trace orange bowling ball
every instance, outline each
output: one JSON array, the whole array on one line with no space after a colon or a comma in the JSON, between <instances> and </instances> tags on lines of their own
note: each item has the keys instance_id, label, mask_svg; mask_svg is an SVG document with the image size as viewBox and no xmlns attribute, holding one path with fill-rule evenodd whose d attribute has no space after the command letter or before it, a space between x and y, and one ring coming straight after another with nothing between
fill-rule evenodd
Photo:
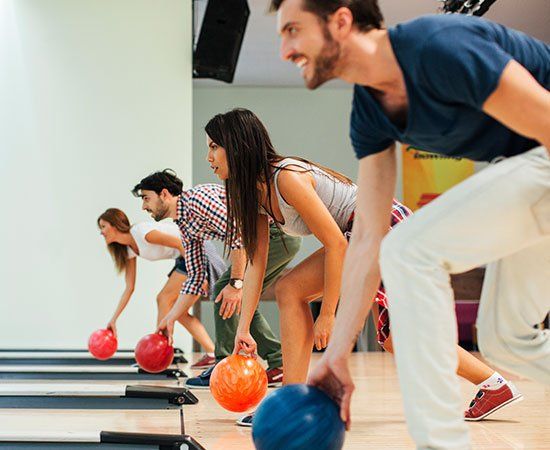
<instances>
[{"instance_id":1,"label":"orange bowling ball","mask_svg":"<svg viewBox=\"0 0 550 450\"><path fill-rule=\"evenodd\" d=\"M167 369L173 361L174 355L174 350L172 346L168 344L168 338L162 334L156 333L145 335L138 343L135 349L135 358L139 366L144 370L151 373L158 373Z\"/></svg>"},{"instance_id":2,"label":"orange bowling ball","mask_svg":"<svg viewBox=\"0 0 550 450\"><path fill-rule=\"evenodd\" d=\"M218 363L215 367L210 378L210 390L215 400L224 408L230 411L237 412L244 412L256 406L263 398L267 391L267 375L265 369L253 358L240 355L231 355Z\"/></svg>"}]
</instances>

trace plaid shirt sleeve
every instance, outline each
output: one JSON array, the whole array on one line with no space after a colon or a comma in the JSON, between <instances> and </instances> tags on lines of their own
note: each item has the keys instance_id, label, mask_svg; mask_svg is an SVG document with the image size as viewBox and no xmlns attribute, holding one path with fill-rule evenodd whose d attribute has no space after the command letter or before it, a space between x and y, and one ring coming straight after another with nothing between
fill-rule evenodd
<instances>
[{"instance_id":1,"label":"plaid shirt sleeve","mask_svg":"<svg viewBox=\"0 0 550 450\"><path fill-rule=\"evenodd\" d=\"M392 208L391 226L390 229L399 223L403 221L409 216L413 214L411 210L407 207L394 199L393 201Z\"/></svg>"},{"instance_id":2,"label":"plaid shirt sleeve","mask_svg":"<svg viewBox=\"0 0 550 450\"><path fill-rule=\"evenodd\" d=\"M216 186L208 190L197 190L189 200L189 209L193 212L193 216L202 218L203 224L211 238L225 240L227 226L226 222L227 218L227 208L225 202L225 190L221 186L215 185ZM239 237L235 236L231 244L231 249L238 249L242 248L242 243Z\"/></svg>"},{"instance_id":3,"label":"plaid shirt sleeve","mask_svg":"<svg viewBox=\"0 0 550 450\"><path fill-rule=\"evenodd\" d=\"M180 294L201 295L208 295L202 288L203 284L206 279L206 267L205 262L206 256L204 250L204 241L200 240L185 241L185 252L184 256L187 272L187 278L183 285Z\"/></svg>"}]
</instances>

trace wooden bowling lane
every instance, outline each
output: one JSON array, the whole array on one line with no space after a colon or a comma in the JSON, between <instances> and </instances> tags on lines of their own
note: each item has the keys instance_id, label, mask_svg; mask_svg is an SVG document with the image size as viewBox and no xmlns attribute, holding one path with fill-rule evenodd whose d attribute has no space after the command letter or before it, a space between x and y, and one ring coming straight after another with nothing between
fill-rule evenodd
<instances>
[{"instance_id":1,"label":"wooden bowling lane","mask_svg":"<svg viewBox=\"0 0 550 450\"><path fill-rule=\"evenodd\" d=\"M141 369L136 365L113 365L111 366L101 365L0 365L0 379L32 379L36 380L47 379L55 379L59 380L76 379L83 380L94 379L117 380L152 380L166 378L176 379L186 377L186 373L184 372L175 365L159 373L149 373Z\"/></svg>"},{"instance_id":2,"label":"wooden bowling lane","mask_svg":"<svg viewBox=\"0 0 550 450\"><path fill-rule=\"evenodd\" d=\"M391 355L382 352L352 354L351 367L356 386L356 390L352 404L353 423L351 431L347 433L344 450L385 449L414 449L414 444L407 431L394 361ZM487 420L468 424L472 439L473 448L487 450L519 449L530 450L550 450L550 388L531 381L506 374L524 394L525 400L495 413ZM210 450L254 450L250 429L235 426L234 421L240 415L221 409L211 397L208 391L193 390L193 392L199 399L199 404L187 409L187 431ZM461 386L464 407L466 407L476 393L475 387L463 379ZM319 355L313 355L315 361Z\"/></svg>"},{"instance_id":3,"label":"wooden bowling lane","mask_svg":"<svg viewBox=\"0 0 550 450\"><path fill-rule=\"evenodd\" d=\"M0 414L0 434L17 433L23 433L29 430L36 432L64 433L68 435L76 433L93 433L99 430L148 433L171 433L176 434L180 433L179 418L179 411L171 410L137 411L83 410L41 410L25 409L13 410L1 409Z\"/></svg>"},{"instance_id":4,"label":"wooden bowling lane","mask_svg":"<svg viewBox=\"0 0 550 450\"><path fill-rule=\"evenodd\" d=\"M80 414L76 411L61 413L57 410L53 411L46 415L39 414L34 410L21 410L17 412L26 414L28 421L25 425L18 414L7 419L0 410L0 448L13 449L43 448L48 450L85 448L94 449L138 449L149 450L167 448L185 448L197 450L206 450L200 443L188 435L184 435L179 427L173 427L173 432L158 431L162 424L162 428L167 429L167 423L173 420L174 410L171 418L164 414L169 411L163 411L159 414L150 413L146 416L137 417L126 411L116 415L110 412L90 411L85 414Z\"/></svg>"},{"instance_id":5,"label":"wooden bowling lane","mask_svg":"<svg viewBox=\"0 0 550 450\"><path fill-rule=\"evenodd\" d=\"M414 445L407 432L393 359L391 355L380 352L356 354L352 355L351 366L357 389L353 399L352 408L353 417L352 430L346 435L345 450L383 449L413 449ZM468 424L474 448L488 450L518 449L550 450L550 388L514 376L513 380L525 397L524 401L495 413L489 420ZM94 431L101 428L117 431L126 431L160 433L180 433L178 412L173 410L159 411L102 411L0 410L0 433L11 430L18 431L26 429L61 429L87 431ZM223 410L215 403L208 390L192 390L199 399L198 405L184 406L185 422L185 432L199 441L207 450L254 450L250 429L237 427L234 422L240 415ZM476 392L474 387L464 380L461 384L465 408Z\"/></svg>"},{"instance_id":6,"label":"wooden bowling lane","mask_svg":"<svg viewBox=\"0 0 550 450\"><path fill-rule=\"evenodd\" d=\"M352 405L353 422L351 431L347 435L345 449L361 449L367 442L371 448L402 449L414 449L413 441L408 435L403 414L402 399L399 389L393 358L383 351L365 354L355 354L352 358L352 368L356 389ZM498 411L484 421L468 423L472 441L473 448L487 450L519 449L548 450L550 445L550 387L500 371L504 375L515 384L524 395L525 400ZM464 409L476 394L476 387L465 380L461 379L461 388Z\"/></svg>"},{"instance_id":7,"label":"wooden bowling lane","mask_svg":"<svg viewBox=\"0 0 550 450\"><path fill-rule=\"evenodd\" d=\"M351 367L356 386L356 390L352 404L353 423L351 431L347 433L344 450L385 449L414 449L414 444L407 431L394 361L391 355L382 352L352 354ZM531 381L506 374L525 395L524 401L497 412L488 420L468 424L472 438L473 447L477 449L492 450L515 449L550 450L550 388ZM254 450L250 429L238 427L233 422L241 415L226 411L219 407L212 398L208 390L192 390L199 399L199 404L186 409L186 431L198 439L208 450ZM461 386L464 407L466 407L476 393L475 387L462 379ZM313 360L317 359L319 355L313 354Z\"/></svg>"},{"instance_id":8,"label":"wooden bowling lane","mask_svg":"<svg viewBox=\"0 0 550 450\"><path fill-rule=\"evenodd\" d=\"M86 383L79 384L51 383L30 383L0 383L0 408L69 409L175 409L185 405L196 404L198 400L190 391L182 387L175 387L144 385L137 385L124 383L99 385Z\"/></svg>"},{"instance_id":9,"label":"wooden bowling lane","mask_svg":"<svg viewBox=\"0 0 550 450\"><path fill-rule=\"evenodd\" d=\"M65 386L78 385L84 383L92 385L111 385L114 383L119 383L119 381L107 380L55 380L57 379L49 380L48 379L40 380L17 379L11 380L1 381L2 384L9 383L10 385L15 384L28 384L37 383L46 385L47 384L58 385L61 381ZM127 384L138 385L167 386L183 386L186 379L165 379L143 380L137 380L129 382ZM120 381L121 383L125 381Z\"/></svg>"}]
</instances>

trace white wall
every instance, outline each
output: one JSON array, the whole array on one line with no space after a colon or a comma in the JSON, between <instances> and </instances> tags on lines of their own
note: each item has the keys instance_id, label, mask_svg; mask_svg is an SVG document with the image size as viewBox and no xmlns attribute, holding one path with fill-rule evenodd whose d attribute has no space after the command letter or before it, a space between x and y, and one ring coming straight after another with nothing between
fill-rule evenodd
<instances>
[{"instance_id":1,"label":"white wall","mask_svg":"<svg viewBox=\"0 0 550 450\"><path fill-rule=\"evenodd\" d=\"M84 347L90 332L106 324L123 289L123 277L117 277L96 226L96 218L106 207L119 207L126 211L132 221L150 220L140 209L140 202L129 194L132 186L149 172L167 167L174 167L185 182L190 182L192 173L191 154L192 90L191 71L191 0L119 0L107 2L70 0L0 0L0 184L2 216L0 224L0 347ZM119 322L120 347L133 347L139 337L154 330L156 311L155 295L165 281L171 262L145 263L139 262L137 290L128 309ZM182 334L176 337L178 344L190 349L190 340Z\"/></svg>"}]
</instances>

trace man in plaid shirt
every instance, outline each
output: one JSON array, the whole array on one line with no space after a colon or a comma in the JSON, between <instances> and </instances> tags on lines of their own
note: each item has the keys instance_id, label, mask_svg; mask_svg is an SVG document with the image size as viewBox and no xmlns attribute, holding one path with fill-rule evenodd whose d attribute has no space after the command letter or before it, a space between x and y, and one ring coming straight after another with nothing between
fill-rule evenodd
<instances>
[{"instance_id":1,"label":"man in plaid shirt","mask_svg":"<svg viewBox=\"0 0 550 450\"><path fill-rule=\"evenodd\" d=\"M179 298L169 313L159 324L159 330L165 333L172 339L174 324L178 317L188 311L201 295L206 295L203 286L206 276L206 257L204 247L204 240L218 240L225 241L227 230L226 192L223 186L216 184L200 184L188 190L183 190L183 184L173 171L169 169L149 175L135 186L132 192L143 199L142 207L157 221L171 217L180 227L185 251L184 257L188 273L188 277L182 287ZM235 237L230 244L230 253L231 267L222 275L213 288L216 336L215 361L219 361L232 353L238 322L236 315L240 314L243 281L246 264L246 256L239 239ZM282 359L280 343L275 336L264 317L256 310L251 326L251 332L258 343L258 354L269 363L267 372L269 385L274 386L282 383ZM273 283L299 250L301 239L285 235L273 225L270 231L270 249L268 259L268 266L263 284L263 290ZM199 376L187 380L187 386L193 388L208 388L212 366Z\"/></svg>"}]
</instances>

